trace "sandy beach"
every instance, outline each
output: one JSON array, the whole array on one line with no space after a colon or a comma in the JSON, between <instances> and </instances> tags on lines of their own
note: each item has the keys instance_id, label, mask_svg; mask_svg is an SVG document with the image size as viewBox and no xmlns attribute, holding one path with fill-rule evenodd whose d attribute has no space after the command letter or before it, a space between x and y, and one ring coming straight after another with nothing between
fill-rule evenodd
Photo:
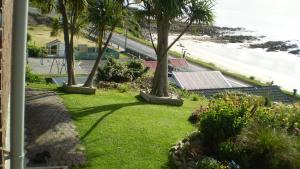
<instances>
[{"instance_id":1,"label":"sandy beach","mask_svg":"<svg viewBox=\"0 0 300 169\"><path fill-rule=\"evenodd\" d=\"M245 47L245 44L238 43L227 43L229 44L216 43L208 41L203 41L201 37L192 35L184 35L179 42L176 43L172 49L179 52L186 50L190 57L201 59L201 60L215 64L217 66L227 70L233 72L241 74L248 76L253 76L257 79L265 82L269 82L273 81L275 85L281 86L284 89L291 91L294 89L300 90L300 57L284 52L267 52L263 49L252 49ZM175 35L169 36L170 42L178 36Z\"/></svg>"}]
</instances>

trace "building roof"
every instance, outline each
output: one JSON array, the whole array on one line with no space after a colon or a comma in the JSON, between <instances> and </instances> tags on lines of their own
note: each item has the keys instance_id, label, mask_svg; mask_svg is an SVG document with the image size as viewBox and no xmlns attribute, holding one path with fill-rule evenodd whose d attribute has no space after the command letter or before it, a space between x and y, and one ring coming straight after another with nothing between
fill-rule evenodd
<instances>
[{"instance_id":1,"label":"building roof","mask_svg":"<svg viewBox=\"0 0 300 169\"><path fill-rule=\"evenodd\" d=\"M157 66L157 61L144 61L144 65L150 69L151 71L155 71Z\"/></svg>"},{"instance_id":2,"label":"building roof","mask_svg":"<svg viewBox=\"0 0 300 169\"><path fill-rule=\"evenodd\" d=\"M221 72L217 71L202 71L200 72L173 72L173 76L175 80L177 85L182 89L189 90L210 89L221 88L229 88L233 87L231 85L222 74Z\"/></svg>"},{"instance_id":3,"label":"building roof","mask_svg":"<svg viewBox=\"0 0 300 169\"><path fill-rule=\"evenodd\" d=\"M173 66L174 68L179 69L184 69L189 67L188 62L187 63L186 59L182 58L171 58L173 59L169 59L169 64ZM157 62L158 61L144 61L144 64L145 66L150 68L150 70L154 71L156 70Z\"/></svg>"},{"instance_id":4,"label":"building roof","mask_svg":"<svg viewBox=\"0 0 300 169\"><path fill-rule=\"evenodd\" d=\"M173 66L175 67L173 68L178 68L178 69L182 68L186 68L189 67L188 62L187 63L186 59L182 58L171 58L173 59L169 59L169 63Z\"/></svg>"},{"instance_id":5,"label":"building roof","mask_svg":"<svg viewBox=\"0 0 300 169\"><path fill-rule=\"evenodd\" d=\"M295 101L296 100L292 97L282 92L278 86L265 86L261 87L238 87L232 88L212 89L207 89L195 90L191 91L202 95L209 98L212 97L217 94L221 93L230 92L240 92L254 95L266 97L270 99L272 101L287 103L291 103Z\"/></svg>"},{"instance_id":6,"label":"building roof","mask_svg":"<svg viewBox=\"0 0 300 169\"><path fill-rule=\"evenodd\" d=\"M47 47L53 45L57 44L61 44L62 42L60 40L56 39L52 41L47 43L46 45Z\"/></svg>"}]
</instances>

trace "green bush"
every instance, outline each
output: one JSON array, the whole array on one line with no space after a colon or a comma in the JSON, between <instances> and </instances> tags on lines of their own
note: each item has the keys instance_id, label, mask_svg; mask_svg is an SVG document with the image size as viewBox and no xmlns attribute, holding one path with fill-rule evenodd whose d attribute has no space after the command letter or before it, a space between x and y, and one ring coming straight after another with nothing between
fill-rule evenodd
<instances>
[{"instance_id":1,"label":"green bush","mask_svg":"<svg viewBox=\"0 0 300 169\"><path fill-rule=\"evenodd\" d=\"M127 84L123 84L119 86L118 89L121 93L125 93L129 91L129 86Z\"/></svg>"},{"instance_id":2,"label":"green bush","mask_svg":"<svg viewBox=\"0 0 300 169\"><path fill-rule=\"evenodd\" d=\"M137 60L132 60L127 63L128 64L123 64L114 59L110 58L103 67L100 67L97 74L96 81L98 83L101 81L114 82L118 83L122 83L126 82L133 81L143 76L147 71L147 70L143 65L141 61Z\"/></svg>"},{"instance_id":3,"label":"green bush","mask_svg":"<svg viewBox=\"0 0 300 169\"><path fill-rule=\"evenodd\" d=\"M32 72L31 70L27 65L26 70L26 77L25 75L26 82L33 83L42 82L42 78L40 76L33 73Z\"/></svg>"},{"instance_id":4,"label":"green bush","mask_svg":"<svg viewBox=\"0 0 300 169\"><path fill-rule=\"evenodd\" d=\"M254 169L295 169L300 168L300 131L299 127L300 119L300 104L287 105L278 103L270 104L266 104L266 98L237 93L226 93L217 95L205 106L203 105L190 116L189 120L195 123L199 122L199 134L198 138L200 141L196 144L200 145L201 152L198 156L206 155L214 158L222 162L221 168L227 167L231 168ZM191 151L185 153L188 154L194 153Z\"/></svg>"},{"instance_id":5,"label":"green bush","mask_svg":"<svg viewBox=\"0 0 300 169\"><path fill-rule=\"evenodd\" d=\"M127 72L131 78L132 82L133 81L143 76L143 75L150 69L145 67L142 60L135 59L131 59L126 65L127 69Z\"/></svg>"},{"instance_id":6,"label":"green bush","mask_svg":"<svg viewBox=\"0 0 300 169\"><path fill-rule=\"evenodd\" d=\"M235 160L235 161L239 159L238 157L241 155L241 151L240 150L234 142L230 140L227 141L222 143L221 142L218 146L218 150L217 155L218 159L226 161L231 160Z\"/></svg>"},{"instance_id":7,"label":"green bush","mask_svg":"<svg viewBox=\"0 0 300 169\"><path fill-rule=\"evenodd\" d=\"M31 57L44 57L42 56L46 53L45 48L39 47L33 44L28 44L27 47L28 56Z\"/></svg>"},{"instance_id":8,"label":"green bush","mask_svg":"<svg viewBox=\"0 0 300 169\"><path fill-rule=\"evenodd\" d=\"M28 33L27 34L27 43L31 41L32 39L31 35Z\"/></svg>"},{"instance_id":9,"label":"green bush","mask_svg":"<svg viewBox=\"0 0 300 169\"><path fill-rule=\"evenodd\" d=\"M106 64L102 67L98 68L98 74L97 72L96 82L104 81L111 82L121 83L129 81L130 79L129 75L125 72L127 72L127 68L122 64L114 59L111 58L107 60Z\"/></svg>"},{"instance_id":10,"label":"green bush","mask_svg":"<svg viewBox=\"0 0 300 169\"><path fill-rule=\"evenodd\" d=\"M202 139L204 146L209 154L213 154L217 153L218 145L223 142L230 138L234 137L239 134L242 128L246 125L250 118L253 112L257 106L263 104L260 97L257 98L246 95L234 93L227 93L229 94L217 95L209 104L207 111L202 114L200 118L200 127L199 129L202 134Z\"/></svg>"},{"instance_id":11,"label":"green bush","mask_svg":"<svg viewBox=\"0 0 300 169\"><path fill-rule=\"evenodd\" d=\"M209 157L206 157L204 158L200 161L198 165L198 169L220 169L221 167L221 166L220 162L219 162L213 158Z\"/></svg>"},{"instance_id":12,"label":"green bush","mask_svg":"<svg viewBox=\"0 0 300 169\"><path fill-rule=\"evenodd\" d=\"M263 107L257 110L257 111L253 119L255 122L269 126L278 129L284 130L288 132L289 134L298 135L300 134L299 126L300 122L300 107L298 104L290 105L276 104L276 105L269 107Z\"/></svg>"},{"instance_id":13,"label":"green bush","mask_svg":"<svg viewBox=\"0 0 300 169\"><path fill-rule=\"evenodd\" d=\"M241 158L240 163L242 168L249 169L300 169L300 164L299 160L300 158L300 144L299 140L296 136L290 135L284 130L277 129L266 126L261 124L253 123L244 129L238 137L237 139L237 143L241 150L247 153Z\"/></svg>"},{"instance_id":14,"label":"green bush","mask_svg":"<svg viewBox=\"0 0 300 169\"><path fill-rule=\"evenodd\" d=\"M191 101L199 101L200 100L200 96L197 94L191 94L190 97Z\"/></svg>"}]
</instances>

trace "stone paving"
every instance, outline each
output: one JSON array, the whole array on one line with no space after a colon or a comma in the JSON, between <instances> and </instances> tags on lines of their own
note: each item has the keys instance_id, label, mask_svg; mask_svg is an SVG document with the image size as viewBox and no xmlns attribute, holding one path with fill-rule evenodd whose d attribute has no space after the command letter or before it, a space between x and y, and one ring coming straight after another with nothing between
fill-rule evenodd
<instances>
[{"instance_id":1,"label":"stone paving","mask_svg":"<svg viewBox=\"0 0 300 169\"><path fill-rule=\"evenodd\" d=\"M80 143L78 134L67 110L63 104L61 99L53 92L46 91L26 90L26 116L25 120L26 132L26 156L28 160L28 166L77 166L82 165L86 162L86 158L83 152L84 148Z\"/></svg>"}]
</instances>

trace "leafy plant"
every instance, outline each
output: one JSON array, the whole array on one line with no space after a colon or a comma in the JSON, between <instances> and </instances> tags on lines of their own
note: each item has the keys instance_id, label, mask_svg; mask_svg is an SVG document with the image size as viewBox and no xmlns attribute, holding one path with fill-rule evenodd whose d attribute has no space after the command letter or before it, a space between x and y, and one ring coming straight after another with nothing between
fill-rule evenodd
<instances>
[{"instance_id":1,"label":"leafy plant","mask_svg":"<svg viewBox=\"0 0 300 169\"><path fill-rule=\"evenodd\" d=\"M251 116L256 112L257 106L263 104L263 101L261 101L260 97L255 98L255 97L237 93L229 93L221 95L217 95L209 104L207 111L203 113L200 119L200 127L199 129L202 134L203 138L203 143L209 153L216 154L219 144L225 141L230 138L234 137L239 134L242 129L248 122Z\"/></svg>"},{"instance_id":2,"label":"leafy plant","mask_svg":"<svg viewBox=\"0 0 300 169\"><path fill-rule=\"evenodd\" d=\"M268 127L264 125L253 123L244 129L238 137L238 145L243 151L247 152L241 161L242 168L251 169L264 169L268 168L273 169L295 169L300 168L300 161L299 163L300 155L300 144L299 139L294 136L288 134L286 131L278 129Z\"/></svg>"},{"instance_id":3,"label":"leafy plant","mask_svg":"<svg viewBox=\"0 0 300 169\"><path fill-rule=\"evenodd\" d=\"M32 69L31 71L30 67L27 66L26 69L26 77L25 75L26 82L32 83L41 82L42 82L42 78L40 76L33 73L32 74Z\"/></svg>"},{"instance_id":4,"label":"leafy plant","mask_svg":"<svg viewBox=\"0 0 300 169\"><path fill-rule=\"evenodd\" d=\"M213 158L209 157L205 157L199 162L198 167L198 169L220 169L221 167L221 166L220 162L219 162Z\"/></svg>"},{"instance_id":5,"label":"leafy plant","mask_svg":"<svg viewBox=\"0 0 300 169\"><path fill-rule=\"evenodd\" d=\"M136 59L132 59L126 64L127 70L127 72L131 78L132 82L133 81L143 76L143 75L150 69L145 67L142 60Z\"/></svg>"},{"instance_id":6,"label":"leafy plant","mask_svg":"<svg viewBox=\"0 0 300 169\"><path fill-rule=\"evenodd\" d=\"M123 84L119 86L118 89L121 93L125 93L129 91L129 86L127 84Z\"/></svg>"},{"instance_id":7,"label":"leafy plant","mask_svg":"<svg viewBox=\"0 0 300 169\"><path fill-rule=\"evenodd\" d=\"M98 74L97 72L96 82L98 83L101 81L114 82L118 83L122 83L136 80L144 75L147 71L143 66L141 62L141 61L134 60L130 61L126 64L123 64L114 59L110 58L109 58L106 63L103 67L98 68Z\"/></svg>"},{"instance_id":8,"label":"leafy plant","mask_svg":"<svg viewBox=\"0 0 300 169\"><path fill-rule=\"evenodd\" d=\"M46 49L42 47L39 47L33 44L28 44L27 48L28 56L31 57L37 57L35 58L40 57L42 57L44 53L45 54L46 53Z\"/></svg>"}]
</instances>

